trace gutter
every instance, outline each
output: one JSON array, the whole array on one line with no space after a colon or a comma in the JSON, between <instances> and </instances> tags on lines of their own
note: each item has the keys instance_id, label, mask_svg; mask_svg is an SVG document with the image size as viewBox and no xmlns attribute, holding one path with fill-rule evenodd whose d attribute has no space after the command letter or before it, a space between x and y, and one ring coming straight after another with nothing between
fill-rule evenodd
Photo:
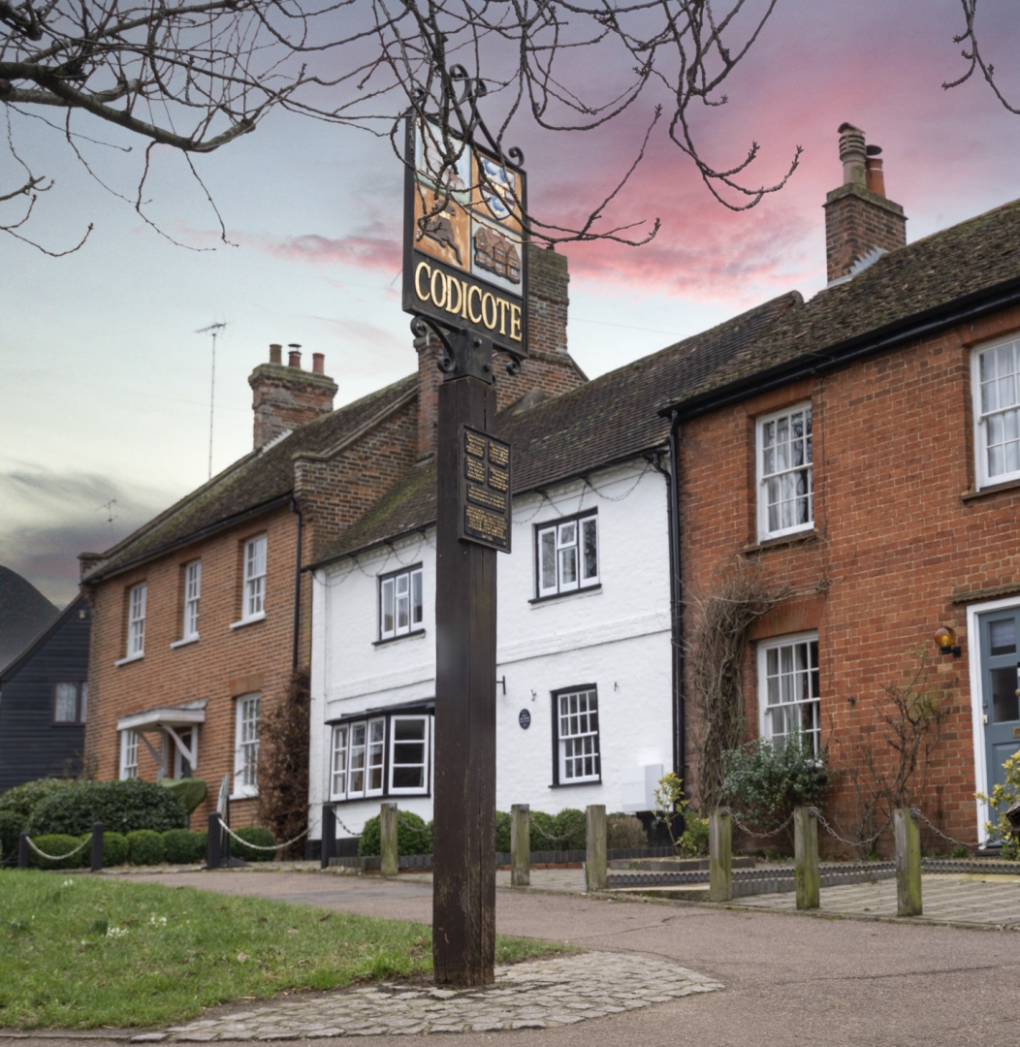
<instances>
[{"instance_id":1,"label":"gutter","mask_svg":"<svg viewBox=\"0 0 1020 1047\"><path fill-rule=\"evenodd\" d=\"M672 417L674 411L683 406L684 418L690 419L799 379L837 368L858 359L874 354L903 342L955 324L978 318L987 313L1020 304L1020 280L1011 280L990 290L963 297L952 308L937 308L920 313L911 320L866 336L838 343L824 353L810 353L778 366L753 373L721 387L685 401L679 401L659 411L661 417Z\"/></svg>"},{"instance_id":2,"label":"gutter","mask_svg":"<svg viewBox=\"0 0 1020 1047\"><path fill-rule=\"evenodd\" d=\"M652 464L666 478L667 496L667 521L669 548L670 586L672 717L672 770L681 780L685 780L686 728L686 706L684 682L684 644L681 547L679 513L679 478L678 451L679 411L675 409L671 412L668 442L669 470L662 469L658 452Z\"/></svg>"}]
</instances>

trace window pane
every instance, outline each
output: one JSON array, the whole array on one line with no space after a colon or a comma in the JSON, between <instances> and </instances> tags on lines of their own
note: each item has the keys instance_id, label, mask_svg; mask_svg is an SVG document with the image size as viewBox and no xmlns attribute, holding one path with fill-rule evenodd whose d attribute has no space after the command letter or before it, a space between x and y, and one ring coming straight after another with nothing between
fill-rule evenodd
<instances>
[{"instance_id":1,"label":"window pane","mask_svg":"<svg viewBox=\"0 0 1020 1047\"><path fill-rule=\"evenodd\" d=\"M540 587L542 591L556 590L556 568L555 533L553 528L540 533L539 539L540 549Z\"/></svg>"},{"instance_id":2,"label":"window pane","mask_svg":"<svg viewBox=\"0 0 1020 1047\"><path fill-rule=\"evenodd\" d=\"M577 548L572 546L560 550L560 583L561 587L572 586L576 585L577 579Z\"/></svg>"},{"instance_id":3,"label":"window pane","mask_svg":"<svg viewBox=\"0 0 1020 1047\"><path fill-rule=\"evenodd\" d=\"M412 578L412 624L416 625L421 624L423 617L423 578L422 571L418 570L413 573Z\"/></svg>"},{"instance_id":4,"label":"window pane","mask_svg":"<svg viewBox=\"0 0 1020 1047\"><path fill-rule=\"evenodd\" d=\"M1001 621L991 622L989 626L990 644L990 655L996 655L1015 653L1017 644L1016 629L1016 622L1011 618Z\"/></svg>"},{"instance_id":5,"label":"window pane","mask_svg":"<svg viewBox=\"0 0 1020 1047\"><path fill-rule=\"evenodd\" d=\"M55 705L54 718L56 722L65 722L72 723L77 721L77 687L75 683L57 683L55 687Z\"/></svg>"},{"instance_id":6,"label":"window pane","mask_svg":"<svg viewBox=\"0 0 1020 1047\"><path fill-rule=\"evenodd\" d=\"M597 541L597 520L594 516L583 521L582 526L583 553L582 576L584 580L597 578L598 574Z\"/></svg>"},{"instance_id":7,"label":"window pane","mask_svg":"<svg viewBox=\"0 0 1020 1047\"><path fill-rule=\"evenodd\" d=\"M394 629L394 583L392 579L382 581L382 631L383 635L388 635L393 633Z\"/></svg>"},{"instance_id":8,"label":"window pane","mask_svg":"<svg viewBox=\"0 0 1020 1047\"><path fill-rule=\"evenodd\" d=\"M1000 723L1020 720L1020 698L1016 693L1018 686L1018 675L1016 667L1009 666L991 670L993 722Z\"/></svg>"}]
</instances>

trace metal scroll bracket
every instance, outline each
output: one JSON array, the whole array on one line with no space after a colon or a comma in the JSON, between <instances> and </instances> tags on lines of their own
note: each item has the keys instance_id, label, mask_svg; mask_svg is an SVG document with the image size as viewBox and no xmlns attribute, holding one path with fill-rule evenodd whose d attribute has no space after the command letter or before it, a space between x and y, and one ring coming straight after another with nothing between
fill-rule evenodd
<instances>
[{"instance_id":1,"label":"metal scroll bracket","mask_svg":"<svg viewBox=\"0 0 1020 1047\"><path fill-rule=\"evenodd\" d=\"M412 334L418 338L425 338L430 330L440 341L443 351L436 364L446 380L469 376L491 384L495 381L494 356L509 356L506 366L507 374L516 375L520 373L523 354L511 349L495 346L491 340L464 330L447 330L426 315L415 314L410 323Z\"/></svg>"}]
</instances>

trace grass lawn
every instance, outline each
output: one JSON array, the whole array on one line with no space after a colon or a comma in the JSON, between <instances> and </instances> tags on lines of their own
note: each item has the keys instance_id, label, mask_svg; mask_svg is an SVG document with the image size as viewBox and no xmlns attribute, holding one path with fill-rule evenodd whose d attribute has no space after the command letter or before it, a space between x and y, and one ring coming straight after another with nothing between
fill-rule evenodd
<instances>
[{"instance_id":1,"label":"grass lawn","mask_svg":"<svg viewBox=\"0 0 1020 1047\"><path fill-rule=\"evenodd\" d=\"M431 928L421 924L379 920L266 900L226 897L190 888L128 883L52 872L4 870L0 872L0 1028L151 1026L194 1018L204 1007L236 1000L268 997L285 990L326 989L390 977L431 976ZM496 950L497 964L564 950L557 944L499 937Z\"/></svg>"}]
</instances>

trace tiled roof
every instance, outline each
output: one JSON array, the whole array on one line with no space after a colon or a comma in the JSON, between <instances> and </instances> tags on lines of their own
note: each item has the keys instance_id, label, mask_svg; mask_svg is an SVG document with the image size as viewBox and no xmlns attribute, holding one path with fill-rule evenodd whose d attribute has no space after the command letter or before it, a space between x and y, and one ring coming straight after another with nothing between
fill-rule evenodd
<instances>
[{"instance_id":1,"label":"tiled roof","mask_svg":"<svg viewBox=\"0 0 1020 1047\"><path fill-rule=\"evenodd\" d=\"M253 451L237 461L207 483L189 494L107 552L102 562L85 579L92 582L215 528L286 497L294 488L294 456L299 453L324 453L335 447L378 415L391 409L416 390L418 377L416 372L393 384L334 411L323 419L301 426L284 439L269 444L259 452Z\"/></svg>"},{"instance_id":2,"label":"tiled roof","mask_svg":"<svg viewBox=\"0 0 1020 1047\"><path fill-rule=\"evenodd\" d=\"M513 443L514 491L518 493L588 473L666 444L669 423L657 414L658 409L734 357L749 342L760 337L785 314L802 303L799 294L791 292L716 327L600 377L572 391L516 414L511 408L500 416L499 434ZM413 469L379 504L341 537L322 559L327 562L435 522L435 462L425 462Z\"/></svg>"},{"instance_id":3,"label":"tiled roof","mask_svg":"<svg viewBox=\"0 0 1020 1047\"><path fill-rule=\"evenodd\" d=\"M705 375L673 400L682 408L696 399L710 399L732 386L759 378L772 369L781 369L796 362L823 361L858 343L906 330L926 318L938 322L938 313L976 301L1008 283L1020 281L1020 199L884 255L852 279L825 289L799 308L789 311L765 336L745 345L727 364Z\"/></svg>"}]
</instances>

